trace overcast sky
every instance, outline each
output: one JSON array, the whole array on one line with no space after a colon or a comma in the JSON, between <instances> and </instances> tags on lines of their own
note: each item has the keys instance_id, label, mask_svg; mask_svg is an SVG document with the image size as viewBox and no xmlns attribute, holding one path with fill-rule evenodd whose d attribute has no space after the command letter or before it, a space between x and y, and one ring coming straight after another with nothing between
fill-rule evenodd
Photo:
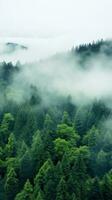
<instances>
[{"instance_id":1,"label":"overcast sky","mask_svg":"<svg viewBox=\"0 0 112 200\"><path fill-rule=\"evenodd\" d=\"M69 47L73 44L77 44L91 41L103 38L112 38L112 0L0 0L0 40L3 40L5 38L26 38L24 39L33 38L39 38L44 39L59 38L58 43L55 39L55 43L59 44L63 46L62 51L65 47ZM59 43L62 42L62 44Z\"/></svg>"}]
</instances>

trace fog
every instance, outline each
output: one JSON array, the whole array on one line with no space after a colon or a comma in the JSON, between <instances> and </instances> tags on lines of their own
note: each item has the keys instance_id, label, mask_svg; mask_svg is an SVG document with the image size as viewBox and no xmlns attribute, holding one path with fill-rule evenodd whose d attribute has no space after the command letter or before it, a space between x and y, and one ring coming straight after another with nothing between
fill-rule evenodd
<instances>
[{"instance_id":1,"label":"fog","mask_svg":"<svg viewBox=\"0 0 112 200\"><path fill-rule=\"evenodd\" d=\"M78 104L85 104L90 102L97 98L98 100L102 99L109 102L112 97L112 83L111 85L112 77L112 62L111 58L101 53L101 52L94 57L90 57L86 63L85 67L80 65L79 62L80 56L74 55L74 56L69 52L63 52L65 53L55 55L46 59L41 60L41 61L24 64L21 68L20 72L15 76L12 82L11 89L12 91L12 87L15 91L21 91L17 97L17 101L22 101L27 98L30 98L31 93L30 89L30 85L35 85L40 92L44 103L53 103L52 101L57 101L55 97L62 96L66 97L69 95L72 97L72 101ZM16 99L16 95L14 98ZM54 96L54 100L53 99Z\"/></svg>"},{"instance_id":2,"label":"fog","mask_svg":"<svg viewBox=\"0 0 112 200\"><path fill-rule=\"evenodd\" d=\"M47 58L52 55L57 53L70 50L74 44L74 36L72 35L66 35L66 34L62 36L43 38L16 38L18 37L12 38L1 38L0 41L0 59L1 63L3 61L16 63L19 60L21 63L39 61L40 59L44 59ZM16 51L11 53L6 49L6 45L5 44L9 42L13 44L13 43L17 43L17 44L26 46L28 48L27 51L24 51L20 49Z\"/></svg>"},{"instance_id":3,"label":"fog","mask_svg":"<svg viewBox=\"0 0 112 200\"><path fill-rule=\"evenodd\" d=\"M7 1L9 0L0 0L0 15L1 13L0 22L0 37L4 38L5 37L33 38L37 38L39 37L43 38L50 37L48 38L68 35L68 39L70 34L74 35L74 40L75 44L87 42L101 38L108 38L112 36L112 27L109 22L112 17L111 10L112 4L112 0L98 0L100 1L94 0L84 0L86 1L78 0L56 0L58 1L52 0L13 0Z\"/></svg>"},{"instance_id":4,"label":"fog","mask_svg":"<svg viewBox=\"0 0 112 200\"><path fill-rule=\"evenodd\" d=\"M74 103L81 104L86 104L96 99L100 100L101 99L107 101L109 106L111 106L112 90L112 83L111 85L112 77L112 61L111 57L104 54L103 49L107 48L111 48L111 42L108 47L104 46L101 49L99 53L94 56L90 56L87 60L85 66L80 64L81 55L72 55L71 50L74 45L72 36L70 40L67 41L66 35L64 39L60 37L56 38L33 39L17 38L7 38L0 40L0 61L11 62L15 64L18 60L22 64L20 72L14 77L12 81L11 86L9 86L10 93L9 97L18 102L24 101L26 99L31 97L30 85L35 85L41 94L42 99L44 103L52 103L56 101L58 96L66 97L69 95L71 96ZM10 52L9 48L7 52L6 44L9 40L13 44L17 43L19 47ZM25 50L21 49L21 44L28 48Z\"/></svg>"}]
</instances>

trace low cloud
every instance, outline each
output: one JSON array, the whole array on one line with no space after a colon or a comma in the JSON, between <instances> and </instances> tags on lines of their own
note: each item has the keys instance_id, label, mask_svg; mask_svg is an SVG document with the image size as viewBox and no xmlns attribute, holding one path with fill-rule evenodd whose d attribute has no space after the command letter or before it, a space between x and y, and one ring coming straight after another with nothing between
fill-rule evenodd
<instances>
[{"instance_id":1,"label":"low cloud","mask_svg":"<svg viewBox=\"0 0 112 200\"><path fill-rule=\"evenodd\" d=\"M30 92L28 89L30 85L36 86L39 90L42 96L43 101L47 101L51 103L51 99L50 99L52 95L57 96L66 96L71 95L73 102L80 104L87 103L95 99L99 99L108 100L112 98L112 83L111 85L112 77L112 58L100 53L93 57L89 58L85 65L85 66L80 65L79 61L80 57L71 55L71 52L63 53L63 54L56 55L48 59L38 62L28 64L24 64L21 68L20 72L15 77L12 83L11 87L22 91L23 96L30 96Z\"/></svg>"}]
</instances>

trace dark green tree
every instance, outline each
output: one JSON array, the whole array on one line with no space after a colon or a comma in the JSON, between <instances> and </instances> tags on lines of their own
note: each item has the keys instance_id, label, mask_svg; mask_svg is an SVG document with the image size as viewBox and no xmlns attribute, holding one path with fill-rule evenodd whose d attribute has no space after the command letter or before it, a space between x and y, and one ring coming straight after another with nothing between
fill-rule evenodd
<instances>
[{"instance_id":1,"label":"dark green tree","mask_svg":"<svg viewBox=\"0 0 112 200\"><path fill-rule=\"evenodd\" d=\"M33 139L31 147L31 152L32 160L34 175L36 175L36 171L38 171L40 167L41 167L44 162L46 157L47 157L44 146L41 135L41 133L38 129L38 131L36 131L33 137Z\"/></svg>"},{"instance_id":2,"label":"dark green tree","mask_svg":"<svg viewBox=\"0 0 112 200\"><path fill-rule=\"evenodd\" d=\"M103 200L108 200L106 199L111 200L112 196L112 175L111 177L109 173L105 175L104 175L101 186L103 198Z\"/></svg>"},{"instance_id":3,"label":"dark green tree","mask_svg":"<svg viewBox=\"0 0 112 200\"><path fill-rule=\"evenodd\" d=\"M69 127L71 124L71 123L69 115L65 110L62 117L62 122L63 124L67 124Z\"/></svg>"},{"instance_id":4,"label":"dark green tree","mask_svg":"<svg viewBox=\"0 0 112 200\"><path fill-rule=\"evenodd\" d=\"M4 187L5 191L6 197L7 200L11 200L14 199L14 198L18 191L18 179L15 171L14 168L9 168L6 176L6 179Z\"/></svg>"},{"instance_id":5,"label":"dark green tree","mask_svg":"<svg viewBox=\"0 0 112 200\"><path fill-rule=\"evenodd\" d=\"M41 191L44 193L45 196L45 187L48 183L48 182L53 180L53 175L54 167L52 162L51 159L48 159L42 166L36 176L34 182L35 183L34 188L34 197L38 197L37 196L40 190ZM52 191L52 188L51 189Z\"/></svg>"},{"instance_id":6,"label":"dark green tree","mask_svg":"<svg viewBox=\"0 0 112 200\"><path fill-rule=\"evenodd\" d=\"M52 132L53 128L53 122L49 114L46 114L44 122L44 130L47 132Z\"/></svg>"},{"instance_id":7,"label":"dark green tree","mask_svg":"<svg viewBox=\"0 0 112 200\"><path fill-rule=\"evenodd\" d=\"M69 194L67 192L67 185L65 181L64 177L62 177L57 187L57 191L56 200L68 200L69 198Z\"/></svg>"},{"instance_id":8,"label":"dark green tree","mask_svg":"<svg viewBox=\"0 0 112 200\"><path fill-rule=\"evenodd\" d=\"M33 198L33 188L29 180L27 180L22 191L16 195L16 196L15 200L32 200Z\"/></svg>"},{"instance_id":9,"label":"dark green tree","mask_svg":"<svg viewBox=\"0 0 112 200\"><path fill-rule=\"evenodd\" d=\"M12 131L14 122L14 118L13 118L12 114L8 113L5 113L3 119L0 129L0 141L2 145L7 143L8 142L8 138L10 134Z\"/></svg>"},{"instance_id":10,"label":"dark green tree","mask_svg":"<svg viewBox=\"0 0 112 200\"><path fill-rule=\"evenodd\" d=\"M89 200L95 200L93 199L99 200L103 200L102 192L101 191L101 187L99 181L100 180L96 177L93 181L92 187L90 192L89 195Z\"/></svg>"},{"instance_id":11,"label":"dark green tree","mask_svg":"<svg viewBox=\"0 0 112 200\"><path fill-rule=\"evenodd\" d=\"M33 170L32 159L30 150L26 151L24 155L20 158L20 170L19 174L20 172L21 181L24 183L25 180L28 179L32 178L33 172Z\"/></svg>"},{"instance_id":12,"label":"dark green tree","mask_svg":"<svg viewBox=\"0 0 112 200\"><path fill-rule=\"evenodd\" d=\"M8 139L8 143L6 144L5 148L4 152L5 150L5 156L8 157L14 157L16 154L16 142L15 137L13 133L11 133Z\"/></svg>"}]
</instances>

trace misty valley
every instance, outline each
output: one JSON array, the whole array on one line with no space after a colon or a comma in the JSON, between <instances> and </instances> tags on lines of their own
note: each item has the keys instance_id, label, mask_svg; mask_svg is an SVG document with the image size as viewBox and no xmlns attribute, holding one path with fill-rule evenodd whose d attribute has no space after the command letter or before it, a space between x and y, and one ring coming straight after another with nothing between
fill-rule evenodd
<instances>
[{"instance_id":1,"label":"misty valley","mask_svg":"<svg viewBox=\"0 0 112 200\"><path fill-rule=\"evenodd\" d=\"M112 200L112 40L101 40L92 43L80 45L62 53L58 53L45 59L41 59L38 61L26 62L22 63L20 59L18 62L8 62L4 60L0 62L0 200ZM17 44L8 43L0 50L0 54L13 54L13 52L24 50L24 53L28 51L28 47Z\"/></svg>"}]
</instances>

